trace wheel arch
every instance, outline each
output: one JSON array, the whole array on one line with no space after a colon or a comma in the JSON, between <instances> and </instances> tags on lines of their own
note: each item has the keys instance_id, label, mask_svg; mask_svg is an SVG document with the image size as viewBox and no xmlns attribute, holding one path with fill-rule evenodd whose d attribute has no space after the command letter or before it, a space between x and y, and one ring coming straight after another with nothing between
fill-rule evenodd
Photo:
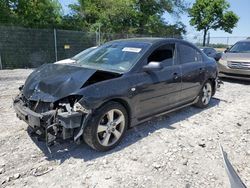
<instances>
[{"instance_id":1,"label":"wheel arch","mask_svg":"<svg viewBox=\"0 0 250 188\"><path fill-rule=\"evenodd\" d=\"M102 103L98 108L99 108L104 105L110 102L116 102L122 105L125 109L127 113L128 117L128 128L130 127L131 123L132 112L131 108L129 104L125 99L119 98L114 98L110 99Z\"/></svg>"},{"instance_id":2,"label":"wheel arch","mask_svg":"<svg viewBox=\"0 0 250 188\"><path fill-rule=\"evenodd\" d=\"M216 90L216 79L214 78L209 78L208 81L210 81L212 85L212 96L215 94Z\"/></svg>"}]
</instances>

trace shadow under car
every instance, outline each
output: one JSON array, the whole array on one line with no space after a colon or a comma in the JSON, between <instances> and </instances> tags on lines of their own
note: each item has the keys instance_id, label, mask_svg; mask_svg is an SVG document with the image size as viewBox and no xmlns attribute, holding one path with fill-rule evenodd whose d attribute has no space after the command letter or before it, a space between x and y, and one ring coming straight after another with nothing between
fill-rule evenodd
<instances>
[{"instance_id":1,"label":"shadow under car","mask_svg":"<svg viewBox=\"0 0 250 188\"><path fill-rule=\"evenodd\" d=\"M77 144L73 142L64 141L57 143L50 148L51 152L50 153L44 141L39 140L40 137L29 134L31 138L34 142L45 155L49 161L54 160L59 160L61 164L66 160L72 157L82 159L85 161L89 161L118 151L129 146L146 137L151 133L161 129L167 129L172 130L176 129L172 125L178 122L180 122L190 117L203 111L216 106L220 103L220 99L212 98L210 105L206 109L202 109L191 106L190 107L186 107L180 110L158 117L134 127L129 129L125 135L124 139L121 142L117 147L109 151L105 152L100 152L92 149L86 144Z\"/></svg>"}]
</instances>

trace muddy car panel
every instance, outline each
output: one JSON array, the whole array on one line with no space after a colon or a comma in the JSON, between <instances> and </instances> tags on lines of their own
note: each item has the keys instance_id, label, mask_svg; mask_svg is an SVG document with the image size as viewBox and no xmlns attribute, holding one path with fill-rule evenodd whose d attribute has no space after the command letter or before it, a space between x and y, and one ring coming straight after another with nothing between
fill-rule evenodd
<instances>
[{"instance_id":1,"label":"muddy car panel","mask_svg":"<svg viewBox=\"0 0 250 188\"><path fill-rule=\"evenodd\" d=\"M111 100L116 101L124 105L128 111L130 122L130 126L132 126L175 108L193 104L199 94L200 89L207 80L211 80L215 91L217 75L217 66L214 60L208 57L193 45L182 40L170 39L151 38L149 39L134 39L115 41L117 43L126 41L126 44L132 42L147 46L147 49L129 70L124 72L89 68L85 68L77 64L65 65L47 64L42 66L33 72L27 79L20 93L14 101L14 106L18 117L26 121L29 125L35 129L43 129L46 134L46 129L51 126L55 128L50 134L65 138L73 137L77 138L81 135L86 124L86 118L90 117L90 114L106 102ZM174 45L175 51L171 62L164 62L162 70L150 72L143 71L143 66L147 64L149 55L163 45ZM199 54L200 61L183 63L181 57L185 50L183 46L189 47ZM74 107L78 104L81 109L78 111L74 111Z\"/></svg>"}]
</instances>

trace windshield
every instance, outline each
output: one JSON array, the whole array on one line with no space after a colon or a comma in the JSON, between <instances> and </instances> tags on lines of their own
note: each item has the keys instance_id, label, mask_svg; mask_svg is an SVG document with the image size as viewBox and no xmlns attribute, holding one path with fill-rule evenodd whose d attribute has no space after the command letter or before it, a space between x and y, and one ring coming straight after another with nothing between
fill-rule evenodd
<instances>
[{"instance_id":1,"label":"windshield","mask_svg":"<svg viewBox=\"0 0 250 188\"><path fill-rule=\"evenodd\" d=\"M79 60L78 63L82 66L86 67L87 68L91 68L110 71L115 72L123 73L129 71L133 66L145 52L148 49L150 45L150 44L145 43L131 42L124 41L124 42L119 41L121 42L114 42L105 44L93 50L89 53L85 55L85 57Z\"/></svg>"},{"instance_id":2,"label":"windshield","mask_svg":"<svg viewBox=\"0 0 250 188\"><path fill-rule=\"evenodd\" d=\"M77 61L80 60L86 56L86 54L87 54L97 48L98 47L90 47L92 48L88 48L79 53L73 57L72 58L72 59Z\"/></svg>"},{"instance_id":3,"label":"windshield","mask_svg":"<svg viewBox=\"0 0 250 188\"><path fill-rule=\"evenodd\" d=\"M229 54L230 52L233 53L250 53L250 42L239 42L237 43L228 50Z\"/></svg>"}]
</instances>

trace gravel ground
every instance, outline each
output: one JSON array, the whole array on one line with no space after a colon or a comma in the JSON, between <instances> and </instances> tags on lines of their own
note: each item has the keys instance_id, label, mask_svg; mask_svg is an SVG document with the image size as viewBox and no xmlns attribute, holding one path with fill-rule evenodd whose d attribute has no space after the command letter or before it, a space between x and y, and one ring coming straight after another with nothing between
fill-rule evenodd
<instances>
[{"instance_id":1,"label":"gravel ground","mask_svg":"<svg viewBox=\"0 0 250 188\"><path fill-rule=\"evenodd\" d=\"M12 105L12 99L18 92L18 88L32 70L18 70L6 70L0 71L0 187L96 187L100 188L107 187L183 187L203 187L229 187L229 182L224 167L218 144L220 143L228 154L229 159L245 184L250 188L250 87L250 83L238 82L227 80L214 97L209 108L202 110L191 106L141 125L129 130L120 145L112 151L104 153L92 150L85 144L64 143L56 146L52 149L52 157L47 151L45 144L27 133L27 125L16 117Z\"/></svg>"}]
</instances>

